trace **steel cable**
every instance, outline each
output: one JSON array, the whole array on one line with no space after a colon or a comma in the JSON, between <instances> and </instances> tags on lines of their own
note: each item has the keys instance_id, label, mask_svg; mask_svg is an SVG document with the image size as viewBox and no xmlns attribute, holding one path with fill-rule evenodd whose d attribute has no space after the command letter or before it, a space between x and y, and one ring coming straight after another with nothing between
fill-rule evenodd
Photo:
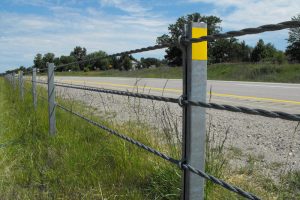
<instances>
[{"instance_id":1,"label":"steel cable","mask_svg":"<svg viewBox=\"0 0 300 200\"><path fill-rule=\"evenodd\" d=\"M188 170L195 174L213 182L214 183L223 187L226 189L236 193L239 194L239 195L252 200L260 200L260 198L255 195L245 191L240 188L237 187L227 183L226 182L219 179L211 175L205 173L200 170L199 170L195 168L190 165L186 164L183 164L181 165L182 169Z\"/></svg>"},{"instance_id":2,"label":"steel cable","mask_svg":"<svg viewBox=\"0 0 300 200\"><path fill-rule=\"evenodd\" d=\"M242 29L238 31L231 31L223 33L204 36L197 38L189 39L185 41L194 43L206 41L213 41L218 39L222 39L226 38L243 36L246 35L255 34L272 31L276 31L289 28L293 28L300 27L300 21L286 21L284 22L280 22L282 23L264 25L254 28L248 28Z\"/></svg>"},{"instance_id":3,"label":"steel cable","mask_svg":"<svg viewBox=\"0 0 300 200\"><path fill-rule=\"evenodd\" d=\"M278 118L293 121L300 121L300 114L291 114L280 111L267 111L269 110L251 108L240 106L235 106L223 104L209 103L186 100L183 100L183 104L188 105L198 106L208 108L220 110L224 110L234 112L244 113L247 114L265 116L263 117Z\"/></svg>"},{"instance_id":4,"label":"steel cable","mask_svg":"<svg viewBox=\"0 0 300 200\"><path fill-rule=\"evenodd\" d=\"M90 87L79 85L68 84L64 83L56 82L55 85L61 87L84 90L95 92L103 93L114 94L123 96L127 96L145 99L160 101L176 103L178 103L178 99L174 98L159 96L151 95L147 94L137 93L132 92L115 90L107 89L102 88Z\"/></svg>"},{"instance_id":5,"label":"steel cable","mask_svg":"<svg viewBox=\"0 0 300 200\"><path fill-rule=\"evenodd\" d=\"M206 41L213 41L219 39L242 36L246 35L253 34L261 33L269 31L275 31L289 28L293 28L300 27L300 21L286 21L281 23L264 25L254 28L248 28L242 29L238 31L230 31L228 32L204 36L198 38L194 38L190 39L182 38L182 41L184 44L189 43L194 43ZM54 68L57 69L64 67L71 66L75 64L79 64L108 58L113 57L131 54L140 53L148 51L161 49L180 45L177 41L173 41L175 42L171 42L155 45L142 48L126 51L105 56L98 57L87 59L82 60L69 63L60 65Z\"/></svg>"},{"instance_id":6,"label":"steel cable","mask_svg":"<svg viewBox=\"0 0 300 200\"><path fill-rule=\"evenodd\" d=\"M70 84L66 83L56 82L55 85L61 87L84 90L89 91L96 92L113 94L118 95L127 96L145 99L160 101L172 103L178 103L181 105L189 105L198 106L206 108L229 111L261 116L273 118L278 118L293 121L300 121L300 114L292 114L280 111L267 111L269 110L251 108L240 106L235 106L223 104L209 103L197 101L183 100L175 98L169 97L158 96L146 94L123 91L108 89L92 87Z\"/></svg>"}]
</instances>

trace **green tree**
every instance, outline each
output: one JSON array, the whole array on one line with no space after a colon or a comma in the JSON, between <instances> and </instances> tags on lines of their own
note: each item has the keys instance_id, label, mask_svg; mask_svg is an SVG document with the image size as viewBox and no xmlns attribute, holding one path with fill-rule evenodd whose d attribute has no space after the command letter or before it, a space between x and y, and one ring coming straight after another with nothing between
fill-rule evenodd
<instances>
[{"instance_id":1,"label":"green tree","mask_svg":"<svg viewBox=\"0 0 300 200\"><path fill-rule=\"evenodd\" d=\"M284 52L280 51L277 51L274 57L274 61L273 62L278 64L282 64L287 60L285 55Z\"/></svg>"},{"instance_id":2,"label":"green tree","mask_svg":"<svg viewBox=\"0 0 300 200\"><path fill-rule=\"evenodd\" d=\"M126 70L127 71L131 69L132 67L132 62L130 58L130 56L126 55L122 58L122 65L125 71Z\"/></svg>"},{"instance_id":3,"label":"green tree","mask_svg":"<svg viewBox=\"0 0 300 200\"><path fill-rule=\"evenodd\" d=\"M111 58L111 64L113 69L120 69L121 65L120 59L118 57L114 56L112 57Z\"/></svg>"},{"instance_id":4,"label":"green tree","mask_svg":"<svg viewBox=\"0 0 300 200\"><path fill-rule=\"evenodd\" d=\"M268 43L265 45L264 41L261 39L260 39L254 48L251 55L251 60L254 62L266 61L275 63L276 61L276 57L278 53L278 51L274 46L273 44L269 43Z\"/></svg>"},{"instance_id":5,"label":"green tree","mask_svg":"<svg viewBox=\"0 0 300 200\"><path fill-rule=\"evenodd\" d=\"M221 39L214 42L214 48L211 48L210 51L210 61L211 63L215 63L228 62L229 60L229 54L231 44L230 40L226 39Z\"/></svg>"},{"instance_id":6,"label":"green tree","mask_svg":"<svg viewBox=\"0 0 300 200\"><path fill-rule=\"evenodd\" d=\"M60 61L59 57L55 57L53 61L55 65L55 66L59 66L60 65Z\"/></svg>"},{"instance_id":7,"label":"green tree","mask_svg":"<svg viewBox=\"0 0 300 200\"><path fill-rule=\"evenodd\" d=\"M63 55L59 58L60 64L68 64L74 62L76 62L76 58L73 56L65 56ZM75 64L71 66L67 66L62 68L57 68L61 71L66 71L71 70L75 71L79 70L79 65L77 64Z\"/></svg>"},{"instance_id":8,"label":"green tree","mask_svg":"<svg viewBox=\"0 0 300 200\"><path fill-rule=\"evenodd\" d=\"M72 52L70 53L70 57L71 56L75 57L77 61L82 61L86 56L86 52L87 54L86 48L83 47L83 48L79 46L76 46ZM79 64L80 70L83 70L87 64L85 63L81 63L83 64Z\"/></svg>"},{"instance_id":9,"label":"green tree","mask_svg":"<svg viewBox=\"0 0 300 200\"><path fill-rule=\"evenodd\" d=\"M293 62L298 62L299 64L300 60L300 40L299 42L295 42L287 47L286 52L287 57L288 55L289 60Z\"/></svg>"},{"instance_id":10,"label":"green tree","mask_svg":"<svg viewBox=\"0 0 300 200\"><path fill-rule=\"evenodd\" d=\"M63 54L60 58L60 63L63 64L68 64L76 61L76 58L72 56L65 56Z\"/></svg>"},{"instance_id":11,"label":"green tree","mask_svg":"<svg viewBox=\"0 0 300 200\"><path fill-rule=\"evenodd\" d=\"M267 58L274 58L277 52L277 50L274 46L273 44L269 43L265 45L266 57Z\"/></svg>"},{"instance_id":12,"label":"green tree","mask_svg":"<svg viewBox=\"0 0 300 200\"><path fill-rule=\"evenodd\" d=\"M34 64L34 67L38 69L42 69L43 67L43 63L42 54L39 53L35 55L37 56L34 57L34 62L33 60Z\"/></svg>"},{"instance_id":13,"label":"green tree","mask_svg":"<svg viewBox=\"0 0 300 200\"><path fill-rule=\"evenodd\" d=\"M70 56L74 56L77 60L82 60L86 55L86 48L83 48L79 46L76 46L72 52L71 51Z\"/></svg>"},{"instance_id":14,"label":"green tree","mask_svg":"<svg viewBox=\"0 0 300 200\"><path fill-rule=\"evenodd\" d=\"M42 59L43 63L43 65L42 69L45 68L46 68L46 63L53 63L54 62L55 54L53 53L47 53L45 54L44 54Z\"/></svg>"},{"instance_id":15,"label":"green tree","mask_svg":"<svg viewBox=\"0 0 300 200\"><path fill-rule=\"evenodd\" d=\"M102 70L106 70L108 69L110 64L110 59L108 58L104 58L104 59L101 57L107 57L107 53L103 51L99 50L101 51L94 52L86 56L87 59L91 59L93 60L91 65L90 63L89 65L89 69L92 70L98 69ZM95 60L92 59L97 59Z\"/></svg>"},{"instance_id":16,"label":"green tree","mask_svg":"<svg viewBox=\"0 0 300 200\"><path fill-rule=\"evenodd\" d=\"M251 49L243 40L240 44L236 38L230 38L228 39L220 39L214 42L214 45L212 49L211 47L210 54L210 63L233 62L238 62L249 61L250 53L251 53Z\"/></svg>"},{"instance_id":17,"label":"green tree","mask_svg":"<svg viewBox=\"0 0 300 200\"><path fill-rule=\"evenodd\" d=\"M300 27L296 27L298 28L294 28L290 29L289 34L289 38L287 39L288 43L287 49L286 50L286 54L289 58L290 61L293 61L300 62ZM295 21L300 21L300 14L297 16L292 17L292 20Z\"/></svg>"},{"instance_id":18,"label":"green tree","mask_svg":"<svg viewBox=\"0 0 300 200\"><path fill-rule=\"evenodd\" d=\"M251 59L253 62L257 62L261 61L265 58L267 57L267 53L265 45L263 40L261 39L260 38L253 50L251 55Z\"/></svg>"},{"instance_id":19,"label":"green tree","mask_svg":"<svg viewBox=\"0 0 300 200\"><path fill-rule=\"evenodd\" d=\"M143 58L142 56L141 60L141 64L143 68L148 68L152 65L156 65L154 66L159 67L161 64L160 60L156 58Z\"/></svg>"},{"instance_id":20,"label":"green tree","mask_svg":"<svg viewBox=\"0 0 300 200\"><path fill-rule=\"evenodd\" d=\"M20 66L18 71L22 71L25 72L26 70L27 69L23 66Z\"/></svg>"},{"instance_id":21,"label":"green tree","mask_svg":"<svg viewBox=\"0 0 300 200\"><path fill-rule=\"evenodd\" d=\"M182 32L184 28L184 25L190 22L195 22L199 21L206 22L208 27L208 34L215 34L220 32L222 28L218 25L221 23L221 19L215 16L203 16L199 13L194 13L186 16L181 16L183 17L178 18L175 24L170 24L168 28L169 31L169 35L165 34L157 38L157 43L160 44L172 42L176 42L178 41L178 37L182 35ZM169 65L178 66L182 65L182 55L181 50L177 47L173 46L166 49L166 53L165 58L167 60ZM210 43L209 44L209 50L213 46L214 42Z\"/></svg>"},{"instance_id":22,"label":"green tree","mask_svg":"<svg viewBox=\"0 0 300 200\"><path fill-rule=\"evenodd\" d=\"M242 62L249 62L251 58L251 54L252 50L251 47L248 46L245 42L246 41L242 41L240 44L239 51L239 57L240 57Z\"/></svg>"}]
</instances>

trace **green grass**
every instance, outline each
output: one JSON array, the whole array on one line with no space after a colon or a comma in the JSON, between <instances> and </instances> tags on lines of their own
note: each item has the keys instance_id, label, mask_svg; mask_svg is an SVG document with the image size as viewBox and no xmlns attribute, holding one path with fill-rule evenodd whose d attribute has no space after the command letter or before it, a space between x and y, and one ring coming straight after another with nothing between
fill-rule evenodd
<instances>
[{"instance_id":1,"label":"green grass","mask_svg":"<svg viewBox=\"0 0 300 200\"><path fill-rule=\"evenodd\" d=\"M273 82L279 82L296 83L300 83L300 64L284 64L280 65L272 64L263 63L259 64L223 64L213 65L209 66L208 71L208 79L219 80L242 81L250 81Z\"/></svg>"},{"instance_id":2,"label":"green grass","mask_svg":"<svg viewBox=\"0 0 300 200\"><path fill-rule=\"evenodd\" d=\"M144 69L132 71L109 70L105 71L93 71L85 72L81 71L75 72L56 72L56 75L61 76L90 76L111 77L127 77L148 78L163 78L174 79L181 78L182 71L182 67L162 67L158 68L154 68Z\"/></svg>"},{"instance_id":3,"label":"green grass","mask_svg":"<svg viewBox=\"0 0 300 200\"><path fill-rule=\"evenodd\" d=\"M31 96L27 94L24 102L20 101L18 95L6 86L1 78L1 126L7 129L1 129L0 143L5 143L16 140L19 142L0 149L0 199L120 199L175 199L179 196L180 172L176 167L132 145L106 133L74 116L57 109L57 134L54 138L49 136L47 130L48 125L47 116L47 104L40 98L37 112L33 111ZM151 138L145 136L146 130L131 124L126 124L121 127L113 127L146 144L167 152L167 147L161 147L154 143ZM73 109L89 115L81 105L73 104ZM106 122L97 119L97 121L109 126ZM44 91L40 91L45 97ZM70 102L60 102L66 104Z\"/></svg>"},{"instance_id":4,"label":"green grass","mask_svg":"<svg viewBox=\"0 0 300 200\"><path fill-rule=\"evenodd\" d=\"M295 171L297 172L290 172L282 178L283 187L288 188L282 192L280 196L283 199L300 199L300 171Z\"/></svg>"},{"instance_id":5,"label":"green grass","mask_svg":"<svg viewBox=\"0 0 300 200\"><path fill-rule=\"evenodd\" d=\"M208 79L213 80L243 81L251 81L274 82L300 83L300 64L282 64L282 65L266 63L253 64L245 63L234 63L232 64L216 64L208 66ZM178 79L182 78L182 67L159 67L161 68L144 69L133 71L125 71L113 70L101 71L79 72L57 72L56 75L61 76L88 76L111 77L124 77L147 78L157 78Z\"/></svg>"},{"instance_id":6,"label":"green grass","mask_svg":"<svg viewBox=\"0 0 300 200\"><path fill-rule=\"evenodd\" d=\"M0 78L0 144L6 144L0 147L0 199L171 199L179 199L181 190L181 171L175 166L133 145L107 133L64 111L57 109L57 134L54 138L48 135L47 103L40 98L36 112L32 105L32 96L27 92L24 100L19 100L18 91L13 91L4 80ZM281 193L277 186L254 169L253 163L248 162L250 167L243 172L230 169L221 142L220 146L207 146L206 172L209 173L256 194L264 199L276 199ZM180 148L173 145L162 142L163 138L153 137L152 129L145 125L132 122L112 125L96 116L92 115L86 107L80 103L57 99L60 104L71 105L74 111L82 113L98 122L117 130L141 142L178 159ZM244 199L237 195L207 181L206 190L206 200L223 199ZM293 176L292 182L288 180L283 190L287 192L284 197L288 197L299 190L297 186L288 190L285 188L294 184L299 184L298 175ZM46 96L45 90L39 87L39 94Z\"/></svg>"}]
</instances>

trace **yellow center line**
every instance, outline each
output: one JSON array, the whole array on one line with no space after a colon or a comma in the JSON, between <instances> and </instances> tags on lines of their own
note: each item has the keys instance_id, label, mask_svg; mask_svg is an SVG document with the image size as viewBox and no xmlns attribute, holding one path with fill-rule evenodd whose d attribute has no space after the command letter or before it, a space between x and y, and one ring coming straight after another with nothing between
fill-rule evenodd
<instances>
[{"instance_id":1,"label":"yellow center line","mask_svg":"<svg viewBox=\"0 0 300 200\"><path fill-rule=\"evenodd\" d=\"M142 89L147 89L157 91L166 91L178 93L182 93L182 90L180 89L166 88L162 88L146 86L138 86L123 84L117 84L108 82L104 82L88 81L81 81L75 80L77 81L71 80L63 80L63 82L72 83L83 83L99 85L105 85L115 87L131 88Z\"/></svg>"},{"instance_id":2,"label":"yellow center line","mask_svg":"<svg viewBox=\"0 0 300 200\"><path fill-rule=\"evenodd\" d=\"M262 101L268 101L276 103L282 103L293 104L300 105L300 102L299 101L287 100L278 99L270 98L259 97L251 96L245 96L229 94L224 94L216 93L212 92L213 97L214 96L225 97L230 97L240 99L248 99Z\"/></svg>"},{"instance_id":3,"label":"yellow center line","mask_svg":"<svg viewBox=\"0 0 300 200\"><path fill-rule=\"evenodd\" d=\"M169 88L162 88L146 86L136 86L124 84L119 84L107 82L91 81L70 80L69 80L63 80L63 82L70 83L81 83L99 85L105 85L115 87L121 88L119 87L126 88L145 89L147 89L155 91L167 91L169 92L181 94L182 92L182 90L181 89ZM212 92L212 96L225 97L240 99L251 100L264 101L278 103L284 103L289 104L300 105L300 101L286 100L270 98L259 97L251 96L246 96L230 94L224 94Z\"/></svg>"}]
</instances>

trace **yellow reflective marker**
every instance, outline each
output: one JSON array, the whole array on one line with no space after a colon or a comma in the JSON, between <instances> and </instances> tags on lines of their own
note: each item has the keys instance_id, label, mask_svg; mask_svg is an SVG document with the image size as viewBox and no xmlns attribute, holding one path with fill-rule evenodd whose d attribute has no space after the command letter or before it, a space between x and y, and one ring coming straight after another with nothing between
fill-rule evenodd
<instances>
[{"instance_id":1,"label":"yellow reflective marker","mask_svg":"<svg viewBox=\"0 0 300 200\"><path fill-rule=\"evenodd\" d=\"M207 60L207 41L202 42L194 43L192 45L192 60ZM192 38L198 38L203 36L207 36L207 28L195 27L193 27L192 30Z\"/></svg>"}]
</instances>

